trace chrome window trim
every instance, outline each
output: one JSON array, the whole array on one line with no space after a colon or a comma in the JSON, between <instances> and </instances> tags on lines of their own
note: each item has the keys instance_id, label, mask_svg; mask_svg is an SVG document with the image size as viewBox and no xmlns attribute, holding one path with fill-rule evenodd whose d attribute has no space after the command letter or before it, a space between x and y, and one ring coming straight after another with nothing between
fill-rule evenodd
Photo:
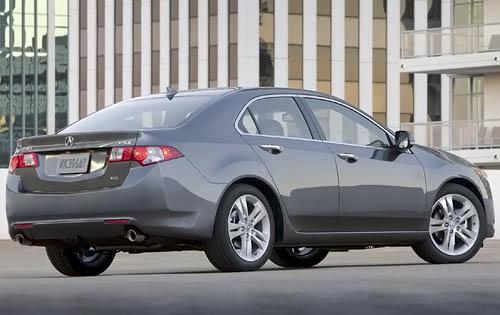
<instances>
[{"instance_id":1,"label":"chrome window trim","mask_svg":"<svg viewBox=\"0 0 500 315\"><path fill-rule=\"evenodd\" d=\"M328 143L351 146L358 147L372 148L383 149L388 149L388 148L368 146L366 145L353 144L326 140L299 138L281 136L277 136L258 134L252 134L241 131L238 126L239 122L247 109L252 103L258 100L269 98L284 97L289 97L312 98L331 102L347 109L351 110L360 115L371 122L380 129L394 142L395 138L392 132L381 125L372 118L366 114L348 105L332 99L325 97L313 95L301 94L271 94L269 95L263 95L253 98L246 103L239 113L234 123L234 126L237 132L241 135L264 137L271 138L275 138L292 139L297 140L319 142ZM412 151L408 151L409 153Z\"/></svg>"}]
</instances>

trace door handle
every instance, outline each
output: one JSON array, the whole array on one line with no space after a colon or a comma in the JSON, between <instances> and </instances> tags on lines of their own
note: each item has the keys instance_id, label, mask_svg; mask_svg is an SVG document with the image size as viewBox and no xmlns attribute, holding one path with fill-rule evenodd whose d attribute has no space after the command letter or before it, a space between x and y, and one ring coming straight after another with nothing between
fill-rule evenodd
<instances>
[{"instance_id":1,"label":"door handle","mask_svg":"<svg viewBox=\"0 0 500 315\"><path fill-rule=\"evenodd\" d=\"M343 153L341 153L337 154L339 158L340 158L348 162L349 163L353 163L358 161L358 156L354 155L355 154Z\"/></svg>"},{"instance_id":2,"label":"door handle","mask_svg":"<svg viewBox=\"0 0 500 315\"><path fill-rule=\"evenodd\" d=\"M283 147L278 145L267 144L263 144L258 146L263 150L272 154L278 154L282 152L283 151Z\"/></svg>"}]
</instances>

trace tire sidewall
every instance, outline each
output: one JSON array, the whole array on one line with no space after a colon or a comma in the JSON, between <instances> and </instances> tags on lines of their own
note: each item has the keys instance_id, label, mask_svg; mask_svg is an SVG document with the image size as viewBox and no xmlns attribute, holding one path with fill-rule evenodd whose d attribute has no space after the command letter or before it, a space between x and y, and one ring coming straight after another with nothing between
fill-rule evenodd
<instances>
[{"instance_id":1,"label":"tire sidewall","mask_svg":"<svg viewBox=\"0 0 500 315\"><path fill-rule=\"evenodd\" d=\"M446 195L451 194L458 194L464 196L472 202L476 209L478 214L480 227L479 228L478 236L473 246L466 252L460 255L454 256L448 255L440 251L434 244L428 231L427 233L425 241L432 255L434 255L437 260L448 263L461 263L467 261L473 257L474 257L481 247L486 233L486 220L484 208L478 198L473 192L463 186L452 184L448 184L442 188L440 192L437 195L428 214L429 221L432 214L432 208L437 200Z\"/></svg>"}]
</instances>

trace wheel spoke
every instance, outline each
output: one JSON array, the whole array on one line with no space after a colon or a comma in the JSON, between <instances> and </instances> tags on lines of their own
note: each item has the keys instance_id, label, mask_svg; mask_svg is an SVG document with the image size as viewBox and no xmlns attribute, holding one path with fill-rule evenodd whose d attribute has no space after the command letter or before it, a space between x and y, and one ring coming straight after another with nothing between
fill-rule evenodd
<instances>
[{"instance_id":1,"label":"wheel spoke","mask_svg":"<svg viewBox=\"0 0 500 315\"><path fill-rule=\"evenodd\" d=\"M455 233L449 233L449 239L448 248L447 248L450 253L453 254L455 251L455 243L456 237Z\"/></svg>"},{"instance_id":2,"label":"wheel spoke","mask_svg":"<svg viewBox=\"0 0 500 315\"><path fill-rule=\"evenodd\" d=\"M433 226L443 225L445 222L445 220L433 218L431 218L430 221L430 225Z\"/></svg>"},{"instance_id":3,"label":"wheel spoke","mask_svg":"<svg viewBox=\"0 0 500 315\"><path fill-rule=\"evenodd\" d=\"M466 245L471 246L473 245L474 241L475 240L464 233L462 232L464 231L458 231L457 233L458 237L459 237L463 240Z\"/></svg>"},{"instance_id":4,"label":"wheel spoke","mask_svg":"<svg viewBox=\"0 0 500 315\"><path fill-rule=\"evenodd\" d=\"M461 223L466 221L470 218L476 215L476 213L474 211L470 210L461 217Z\"/></svg>"},{"instance_id":5,"label":"wheel spoke","mask_svg":"<svg viewBox=\"0 0 500 315\"><path fill-rule=\"evenodd\" d=\"M258 248L264 251L267 247L267 241L265 239L261 239L260 236L258 238L257 234L252 234L251 237L256 244L257 244Z\"/></svg>"},{"instance_id":6,"label":"wheel spoke","mask_svg":"<svg viewBox=\"0 0 500 315\"><path fill-rule=\"evenodd\" d=\"M248 234L244 241L246 243L245 250L245 256L249 258L252 257L252 241L250 236Z\"/></svg>"},{"instance_id":7,"label":"wheel spoke","mask_svg":"<svg viewBox=\"0 0 500 315\"><path fill-rule=\"evenodd\" d=\"M432 234L445 230L449 229L448 228L442 225L434 225L436 226L431 226L429 230L431 234Z\"/></svg>"},{"instance_id":8,"label":"wheel spoke","mask_svg":"<svg viewBox=\"0 0 500 315\"><path fill-rule=\"evenodd\" d=\"M261 205L257 205L254 209L250 215L250 216L254 221L253 223L254 225L261 221L261 220L267 216L267 212L265 210Z\"/></svg>"},{"instance_id":9,"label":"wheel spoke","mask_svg":"<svg viewBox=\"0 0 500 315\"><path fill-rule=\"evenodd\" d=\"M248 215L248 207L247 203L246 196L242 196L237 200L236 205L237 208L240 216L240 219L246 218Z\"/></svg>"},{"instance_id":10,"label":"wheel spoke","mask_svg":"<svg viewBox=\"0 0 500 315\"><path fill-rule=\"evenodd\" d=\"M256 229L253 230L256 236L262 240L266 242L268 241L269 237L270 236L266 233L260 231Z\"/></svg>"},{"instance_id":11,"label":"wheel spoke","mask_svg":"<svg viewBox=\"0 0 500 315\"><path fill-rule=\"evenodd\" d=\"M447 250L449 248L450 236L449 230L446 230L445 233L442 244L443 248Z\"/></svg>"},{"instance_id":12,"label":"wheel spoke","mask_svg":"<svg viewBox=\"0 0 500 315\"><path fill-rule=\"evenodd\" d=\"M472 208L472 203L468 202L464 202L461 209L457 210L457 211L456 215L462 217L467 213L471 212Z\"/></svg>"},{"instance_id":13,"label":"wheel spoke","mask_svg":"<svg viewBox=\"0 0 500 315\"><path fill-rule=\"evenodd\" d=\"M232 240L236 238L236 237L240 237L243 233L244 235L244 231L239 228L238 229L229 231L230 240Z\"/></svg>"},{"instance_id":14,"label":"wheel spoke","mask_svg":"<svg viewBox=\"0 0 500 315\"><path fill-rule=\"evenodd\" d=\"M239 229L243 226L241 223L238 223L228 222L228 225L229 231L233 231Z\"/></svg>"},{"instance_id":15,"label":"wheel spoke","mask_svg":"<svg viewBox=\"0 0 500 315\"><path fill-rule=\"evenodd\" d=\"M462 228L461 230L462 234L463 234L468 237L472 239L475 239L477 237L478 233L475 232L466 228Z\"/></svg>"},{"instance_id":16,"label":"wheel spoke","mask_svg":"<svg viewBox=\"0 0 500 315\"><path fill-rule=\"evenodd\" d=\"M453 199L452 195L448 195L445 197L447 208L446 210L448 214L453 214L454 212Z\"/></svg>"}]
</instances>

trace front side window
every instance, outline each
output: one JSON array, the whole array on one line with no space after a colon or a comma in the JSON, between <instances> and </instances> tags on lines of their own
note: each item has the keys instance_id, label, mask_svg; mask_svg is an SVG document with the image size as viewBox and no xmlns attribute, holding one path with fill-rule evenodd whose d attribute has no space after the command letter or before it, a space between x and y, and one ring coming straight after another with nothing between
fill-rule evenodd
<instances>
[{"instance_id":1,"label":"front side window","mask_svg":"<svg viewBox=\"0 0 500 315\"><path fill-rule=\"evenodd\" d=\"M325 136L328 141L339 143L378 147L389 147L390 143L386 132L369 120L354 111L330 101L310 98L304 99L311 109L314 115L318 121Z\"/></svg>"},{"instance_id":2,"label":"front side window","mask_svg":"<svg viewBox=\"0 0 500 315\"><path fill-rule=\"evenodd\" d=\"M298 106L292 97L272 97L258 100L252 103L242 117L238 125L245 128L240 128L243 132L273 136L309 139L313 139L306 122Z\"/></svg>"}]
</instances>

